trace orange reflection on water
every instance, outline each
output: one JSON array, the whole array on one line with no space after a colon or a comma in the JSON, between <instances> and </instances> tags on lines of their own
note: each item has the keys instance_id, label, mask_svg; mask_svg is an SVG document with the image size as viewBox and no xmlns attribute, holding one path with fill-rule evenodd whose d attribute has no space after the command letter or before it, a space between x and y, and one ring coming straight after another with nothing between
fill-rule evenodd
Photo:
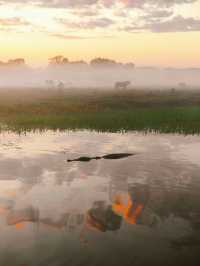
<instances>
[{"instance_id":1,"label":"orange reflection on water","mask_svg":"<svg viewBox=\"0 0 200 266\"><path fill-rule=\"evenodd\" d=\"M123 217L128 223L133 224L137 224L138 219L142 213L144 206L143 204L134 204L130 196L128 198L128 202L126 203L121 195L117 195L115 201L112 206L114 212L119 215L123 216Z\"/></svg>"},{"instance_id":2,"label":"orange reflection on water","mask_svg":"<svg viewBox=\"0 0 200 266\"><path fill-rule=\"evenodd\" d=\"M25 227L25 223L21 222L23 223L19 223L15 224L15 228L18 230L23 230Z\"/></svg>"}]
</instances>

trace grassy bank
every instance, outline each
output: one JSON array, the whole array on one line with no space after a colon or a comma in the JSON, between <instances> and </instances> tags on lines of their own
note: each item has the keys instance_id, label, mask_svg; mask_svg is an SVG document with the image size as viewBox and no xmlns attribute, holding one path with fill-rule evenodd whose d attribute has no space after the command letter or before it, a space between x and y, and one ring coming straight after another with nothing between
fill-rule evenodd
<instances>
[{"instance_id":1,"label":"grassy bank","mask_svg":"<svg viewBox=\"0 0 200 266\"><path fill-rule=\"evenodd\" d=\"M114 132L124 130L153 131L167 133L174 133L191 134L200 133L200 92L196 91L180 91L176 92L170 91L161 91L137 90L124 92L106 91L96 91L92 90L78 91L54 92L26 90L20 90L16 91L4 91L0 92L0 121L2 129L6 124L9 129L17 131L22 131L39 129L43 130L48 129L58 129L62 130L69 129L89 129L93 130Z\"/></svg>"}]
</instances>

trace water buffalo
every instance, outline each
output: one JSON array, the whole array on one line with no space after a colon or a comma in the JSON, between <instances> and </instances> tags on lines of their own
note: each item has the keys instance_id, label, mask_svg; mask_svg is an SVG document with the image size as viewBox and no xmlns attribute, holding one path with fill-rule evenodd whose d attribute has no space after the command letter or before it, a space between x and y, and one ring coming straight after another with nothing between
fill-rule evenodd
<instances>
[{"instance_id":1,"label":"water buffalo","mask_svg":"<svg viewBox=\"0 0 200 266\"><path fill-rule=\"evenodd\" d=\"M130 87L131 83L130 81L125 81L123 82L116 82L114 87L116 88L114 89L127 89L129 85Z\"/></svg>"}]
</instances>

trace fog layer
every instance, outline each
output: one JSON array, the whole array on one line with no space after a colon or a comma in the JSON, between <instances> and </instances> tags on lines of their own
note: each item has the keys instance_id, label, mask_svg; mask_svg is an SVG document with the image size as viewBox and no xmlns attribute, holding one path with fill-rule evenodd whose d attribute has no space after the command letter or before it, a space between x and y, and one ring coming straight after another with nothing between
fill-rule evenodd
<instances>
[{"instance_id":1,"label":"fog layer","mask_svg":"<svg viewBox=\"0 0 200 266\"><path fill-rule=\"evenodd\" d=\"M49 66L45 68L35 69L26 66L6 67L0 67L0 88L17 87L15 88L23 87L46 88L57 88L60 84L64 88L110 88L114 87L116 82L130 81L131 83L130 87L135 88L139 87L152 88L165 88L172 87L176 88L180 87L191 88L198 87L200 83L200 69L183 69L165 68L142 67L114 66L95 66L76 64L78 65L58 66Z\"/></svg>"}]
</instances>

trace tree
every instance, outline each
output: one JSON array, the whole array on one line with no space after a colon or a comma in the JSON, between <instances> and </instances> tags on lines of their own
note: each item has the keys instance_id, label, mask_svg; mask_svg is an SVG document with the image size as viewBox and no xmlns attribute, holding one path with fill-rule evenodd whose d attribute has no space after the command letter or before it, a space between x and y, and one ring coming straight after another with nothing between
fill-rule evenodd
<instances>
[{"instance_id":1,"label":"tree","mask_svg":"<svg viewBox=\"0 0 200 266\"><path fill-rule=\"evenodd\" d=\"M87 65L87 63L85 61L81 60L79 61L70 61L69 64L72 65Z\"/></svg>"},{"instance_id":2,"label":"tree","mask_svg":"<svg viewBox=\"0 0 200 266\"><path fill-rule=\"evenodd\" d=\"M96 59L92 59L90 63L92 66L110 66L108 67L112 66L116 66L119 64L115 61L110 59L102 58L94 58Z\"/></svg>"},{"instance_id":3,"label":"tree","mask_svg":"<svg viewBox=\"0 0 200 266\"><path fill-rule=\"evenodd\" d=\"M21 58L17 58L15 59L11 59L6 62L0 61L0 66L6 66L4 67L9 66L13 66L11 67L15 66L13 67L18 66L24 66L26 65L25 60L26 59Z\"/></svg>"},{"instance_id":4,"label":"tree","mask_svg":"<svg viewBox=\"0 0 200 266\"><path fill-rule=\"evenodd\" d=\"M18 58L14 59L10 59L7 64L9 66L21 66L25 65L25 59L21 58Z\"/></svg>"},{"instance_id":5,"label":"tree","mask_svg":"<svg viewBox=\"0 0 200 266\"><path fill-rule=\"evenodd\" d=\"M63 57L62 55L60 55L50 58L49 59L49 64L55 66L59 66L64 65L69 63L69 62L68 58Z\"/></svg>"}]
</instances>

